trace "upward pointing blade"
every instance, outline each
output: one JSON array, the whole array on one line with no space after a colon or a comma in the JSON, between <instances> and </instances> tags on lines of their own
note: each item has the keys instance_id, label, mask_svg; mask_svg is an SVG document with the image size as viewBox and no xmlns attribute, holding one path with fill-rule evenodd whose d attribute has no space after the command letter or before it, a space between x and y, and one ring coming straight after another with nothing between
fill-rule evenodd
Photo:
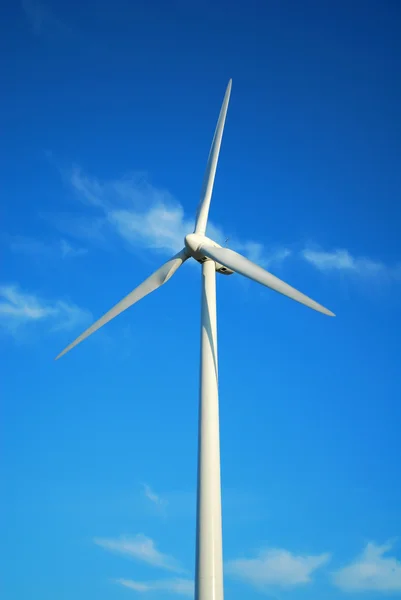
<instances>
[{"instance_id":1,"label":"upward pointing blade","mask_svg":"<svg viewBox=\"0 0 401 600\"><path fill-rule=\"evenodd\" d=\"M332 312L313 300L267 271L241 255L229 249L225 248L215 247L208 244L202 244L199 250L204 255L234 271L294 300L328 316L336 316Z\"/></svg>"},{"instance_id":2,"label":"upward pointing blade","mask_svg":"<svg viewBox=\"0 0 401 600\"><path fill-rule=\"evenodd\" d=\"M78 337L57 356L56 360L65 354L89 336L122 312L167 282L188 257L186 249L184 249L168 261L123 299Z\"/></svg>"},{"instance_id":3,"label":"upward pointing blade","mask_svg":"<svg viewBox=\"0 0 401 600\"><path fill-rule=\"evenodd\" d=\"M203 182L201 196L198 208L195 228L194 232L198 234L205 234L208 218L210 204L221 143L225 122L232 85L232 81L230 78L226 91L218 120L209 155Z\"/></svg>"}]
</instances>

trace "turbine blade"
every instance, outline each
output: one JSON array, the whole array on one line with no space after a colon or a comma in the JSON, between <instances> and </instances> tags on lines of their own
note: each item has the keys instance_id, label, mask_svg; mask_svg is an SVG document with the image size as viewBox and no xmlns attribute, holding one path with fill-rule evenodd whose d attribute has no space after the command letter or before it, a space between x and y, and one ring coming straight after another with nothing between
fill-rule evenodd
<instances>
[{"instance_id":1,"label":"turbine blade","mask_svg":"<svg viewBox=\"0 0 401 600\"><path fill-rule=\"evenodd\" d=\"M234 271L298 302L306 306L329 316L336 316L332 312L294 288L281 280L264 269L241 255L227 248L214 247L208 244L201 245L200 252L211 259Z\"/></svg>"},{"instance_id":2,"label":"turbine blade","mask_svg":"<svg viewBox=\"0 0 401 600\"><path fill-rule=\"evenodd\" d=\"M102 317L79 336L56 357L58 359L115 317L140 300L166 283L189 256L185 248L177 254L163 265L117 304Z\"/></svg>"},{"instance_id":3,"label":"turbine blade","mask_svg":"<svg viewBox=\"0 0 401 600\"><path fill-rule=\"evenodd\" d=\"M208 158L207 165L203 181L201 196L197 212L196 223L194 232L198 234L204 235L206 230L209 210L217 165L226 117L232 84L231 78L228 84L219 116L211 147Z\"/></svg>"}]
</instances>

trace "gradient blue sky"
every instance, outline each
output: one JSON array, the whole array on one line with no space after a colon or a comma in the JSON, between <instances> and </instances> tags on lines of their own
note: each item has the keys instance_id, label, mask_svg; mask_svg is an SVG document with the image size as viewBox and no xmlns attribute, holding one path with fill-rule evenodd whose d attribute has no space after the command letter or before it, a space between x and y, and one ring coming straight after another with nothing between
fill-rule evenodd
<instances>
[{"instance_id":1,"label":"gradient blue sky","mask_svg":"<svg viewBox=\"0 0 401 600\"><path fill-rule=\"evenodd\" d=\"M305 600L401 597L400 370L401 300L401 116L401 10L398 1L271 1L225 2L69 1L9 3L1 20L1 255L0 307L2 384L2 599L7 600L65 600L191 597L194 565L200 286L200 270L188 262L169 283L55 364L53 357L71 340L175 252L192 225L211 139L228 78L233 77L233 88L211 210L212 232L334 311L337 319L326 318L237 276L218 278L218 296L224 548L226 599L262 598Z\"/></svg>"}]
</instances>

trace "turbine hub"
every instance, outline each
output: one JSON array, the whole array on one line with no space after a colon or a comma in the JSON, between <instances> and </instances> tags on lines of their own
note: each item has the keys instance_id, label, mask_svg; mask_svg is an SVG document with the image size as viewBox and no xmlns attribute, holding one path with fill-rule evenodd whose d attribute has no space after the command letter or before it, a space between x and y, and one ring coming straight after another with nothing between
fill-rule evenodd
<instances>
[{"instance_id":1,"label":"turbine hub","mask_svg":"<svg viewBox=\"0 0 401 600\"><path fill-rule=\"evenodd\" d=\"M202 245L205 244L211 245L215 247L221 248L221 246L211 239L203 235L194 233L190 234L185 237L185 245L191 257L192 257L201 264L207 260L211 260L202 253ZM216 262L216 271L222 274L227 275L233 274L232 270L219 263Z\"/></svg>"},{"instance_id":2,"label":"turbine hub","mask_svg":"<svg viewBox=\"0 0 401 600\"><path fill-rule=\"evenodd\" d=\"M206 242L212 243L213 245L217 245L213 241L203 235L195 234L197 233L193 233L185 236L185 245L191 255L195 258L197 258L196 256L199 252L201 245Z\"/></svg>"}]
</instances>

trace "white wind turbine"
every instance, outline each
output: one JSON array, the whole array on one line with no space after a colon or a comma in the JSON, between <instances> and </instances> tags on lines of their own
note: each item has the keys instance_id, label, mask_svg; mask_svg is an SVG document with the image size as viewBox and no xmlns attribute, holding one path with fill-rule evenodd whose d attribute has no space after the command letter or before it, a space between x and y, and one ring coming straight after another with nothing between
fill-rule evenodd
<instances>
[{"instance_id":1,"label":"white wind turbine","mask_svg":"<svg viewBox=\"0 0 401 600\"><path fill-rule=\"evenodd\" d=\"M196 600L223 600L223 576L219 426L216 303L216 272L226 275L238 273L315 310L329 316L335 316L332 312L241 255L216 243L205 235L211 198L222 137L232 85L230 79L224 98L208 159L194 231L186 236L184 248L162 266L76 339L56 357L59 358L119 314L167 282L187 259L192 258L202 264L201 343L199 421L196 564L195 595Z\"/></svg>"}]
</instances>

